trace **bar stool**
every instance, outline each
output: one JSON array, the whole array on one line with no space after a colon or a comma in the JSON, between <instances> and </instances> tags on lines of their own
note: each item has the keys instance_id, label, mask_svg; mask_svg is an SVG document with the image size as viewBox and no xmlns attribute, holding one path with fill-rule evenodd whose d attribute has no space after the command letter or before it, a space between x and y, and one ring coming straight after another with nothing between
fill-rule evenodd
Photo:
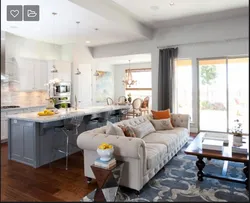
<instances>
[{"instance_id":1,"label":"bar stool","mask_svg":"<svg viewBox=\"0 0 250 203\"><path fill-rule=\"evenodd\" d=\"M78 116L80 117L73 117L70 122L60 127L55 127L54 130L54 134L53 138L52 145L54 144L54 138L57 132L63 132L66 137L66 140L65 151L62 150L56 147L55 148L52 146L51 158L50 162L50 166L51 166L53 159L54 161L54 155L57 153L53 153L56 151L62 153L66 155L66 170L68 170L68 161L69 149L69 145L71 145L74 147L78 148L76 144L70 143L69 142L69 138L70 134L73 135L78 135L78 129L81 124L83 120L83 116Z\"/></svg>"},{"instance_id":2,"label":"bar stool","mask_svg":"<svg viewBox=\"0 0 250 203\"><path fill-rule=\"evenodd\" d=\"M105 126L107 122L110 118L110 113L108 112L103 112L99 114L101 115L100 116L98 120L98 127L100 127Z\"/></svg>"},{"instance_id":3,"label":"bar stool","mask_svg":"<svg viewBox=\"0 0 250 203\"><path fill-rule=\"evenodd\" d=\"M84 119L85 131L91 130L97 128L98 128L98 121L99 117L92 117L92 115L86 115L88 116L84 116L83 121Z\"/></svg>"}]
</instances>

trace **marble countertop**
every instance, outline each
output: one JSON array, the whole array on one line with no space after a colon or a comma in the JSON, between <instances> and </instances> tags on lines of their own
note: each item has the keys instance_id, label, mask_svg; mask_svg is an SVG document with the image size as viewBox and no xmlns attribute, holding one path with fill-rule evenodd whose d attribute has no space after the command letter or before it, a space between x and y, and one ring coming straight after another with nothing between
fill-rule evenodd
<instances>
[{"instance_id":1,"label":"marble countertop","mask_svg":"<svg viewBox=\"0 0 250 203\"><path fill-rule=\"evenodd\" d=\"M6 117L13 119L29 121L43 123L62 120L70 118L77 116L81 116L88 115L105 112L109 111L125 109L129 109L130 108L129 105L112 105L108 106L92 106L76 110L73 108L69 108L67 113L66 110L67 109L60 109L58 114L57 114L50 116L38 116L38 112L24 113L17 114L13 115L9 115Z\"/></svg>"},{"instance_id":2,"label":"marble countertop","mask_svg":"<svg viewBox=\"0 0 250 203\"><path fill-rule=\"evenodd\" d=\"M38 105L36 106L21 106L18 108L12 108L2 109L1 107L1 112L6 112L16 110L21 110L31 108L35 108L44 107L45 109L46 105Z\"/></svg>"}]
</instances>

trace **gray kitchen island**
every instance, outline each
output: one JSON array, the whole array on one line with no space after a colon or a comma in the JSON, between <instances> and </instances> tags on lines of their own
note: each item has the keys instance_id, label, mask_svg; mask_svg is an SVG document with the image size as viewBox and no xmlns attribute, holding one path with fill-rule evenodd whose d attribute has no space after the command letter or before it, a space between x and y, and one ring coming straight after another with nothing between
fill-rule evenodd
<instances>
[{"instance_id":1,"label":"gray kitchen island","mask_svg":"<svg viewBox=\"0 0 250 203\"><path fill-rule=\"evenodd\" d=\"M37 112L16 114L8 116L9 139L8 140L8 159L16 161L37 168L43 165L47 164L51 162L51 157L52 149L55 145L63 146L65 141L63 132L54 132L56 126L61 126L68 122L70 122L71 118L79 116L84 116L83 122L78 129L79 134L87 130L90 130L91 128L88 123L90 119L113 113L120 114L121 111L129 109L129 106L125 105L114 105L110 106L93 106L82 109L75 110L71 109L67 111L64 109L60 109L58 114L50 116L38 116ZM52 162L66 156L62 153L58 153L54 156ZM76 144L77 135L72 134L70 142ZM78 148L72 148L71 154L81 150ZM119 120L114 120L115 122Z\"/></svg>"}]
</instances>

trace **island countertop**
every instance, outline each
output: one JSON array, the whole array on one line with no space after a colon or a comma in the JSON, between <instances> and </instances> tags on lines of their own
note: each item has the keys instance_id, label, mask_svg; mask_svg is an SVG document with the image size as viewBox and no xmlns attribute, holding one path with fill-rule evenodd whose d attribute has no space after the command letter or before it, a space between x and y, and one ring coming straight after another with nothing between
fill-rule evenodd
<instances>
[{"instance_id":1,"label":"island countertop","mask_svg":"<svg viewBox=\"0 0 250 203\"><path fill-rule=\"evenodd\" d=\"M91 106L84 108L75 110L74 108L69 108L67 113L66 110L67 109L60 109L58 114L53 115L49 116L40 116L37 114L38 112L27 113L23 113L12 115L8 115L7 117L11 119L15 119L19 120L30 121L41 123L45 123L50 122L62 120L69 118L71 118L77 116L82 116L111 111L126 109L130 109L129 105L111 105L109 106Z\"/></svg>"}]
</instances>

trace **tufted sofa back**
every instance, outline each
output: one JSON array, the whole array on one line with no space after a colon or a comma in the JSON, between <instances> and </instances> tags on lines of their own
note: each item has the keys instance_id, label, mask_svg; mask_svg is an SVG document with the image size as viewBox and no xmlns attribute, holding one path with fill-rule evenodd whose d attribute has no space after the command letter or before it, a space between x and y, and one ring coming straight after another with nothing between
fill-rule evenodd
<instances>
[{"instance_id":1,"label":"tufted sofa back","mask_svg":"<svg viewBox=\"0 0 250 203\"><path fill-rule=\"evenodd\" d=\"M126 120L119 122L123 125L125 125L135 127L142 123L143 123L147 120L149 120L147 116L139 116L141 117L137 117L127 120Z\"/></svg>"},{"instance_id":2,"label":"tufted sofa back","mask_svg":"<svg viewBox=\"0 0 250 203\"><path fill-rule=\"evenodd\" d=\"M188 127L188 131L190 132L189 121L190 123L190 116L186 114L171 114L171 119L174 126L175 127ZM140 124L146 121L147 120L153 119L152 116L152 114L148 114L150 115L146 115L138 117L133 118L126 120L120 121L122 122L115 123L115 125L126 125L135 127ZM91 130L91 132L101 134L106 134L106 126L105 126Z\"/></svg>"}]
</instances>

